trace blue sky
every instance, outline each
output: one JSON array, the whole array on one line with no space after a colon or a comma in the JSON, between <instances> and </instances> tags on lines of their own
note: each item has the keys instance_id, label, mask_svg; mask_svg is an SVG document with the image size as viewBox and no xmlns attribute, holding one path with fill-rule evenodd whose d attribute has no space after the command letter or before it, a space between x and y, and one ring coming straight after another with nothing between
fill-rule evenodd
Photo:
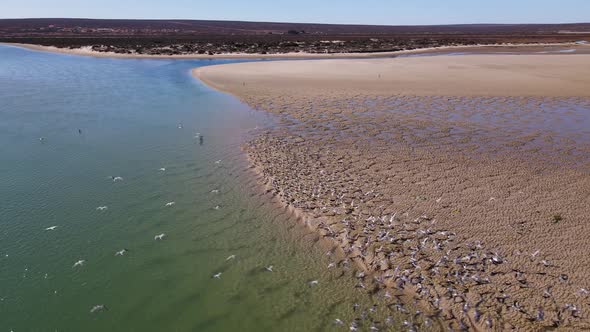
<instances>
[{"instance_id":1,"label":"blue sky","mask_svg":"<svg viewBox=\"0 0 590 332\"><path fill-rule=\"evenodd\" d=\"M120 18L132 18L205 19L292 22L345 23L400 25L423 24L488 23L549 23L590 22L590 0L360 0L175 0L1 0L0 11L0 18L51 17Z\"/></svg>"}]
</instances>

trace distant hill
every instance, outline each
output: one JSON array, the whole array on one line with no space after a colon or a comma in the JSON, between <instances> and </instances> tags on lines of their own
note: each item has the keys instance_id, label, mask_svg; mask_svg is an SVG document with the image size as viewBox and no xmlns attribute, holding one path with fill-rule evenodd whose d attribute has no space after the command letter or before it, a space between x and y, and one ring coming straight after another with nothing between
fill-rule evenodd
<instances>
[{"instance_id":1,"label":"distant hill","mask_svg":"<svg viewBox=\"0 0 590 332\"><path fill-rule=\"evenodd\" d=\"M456 25L419 26L348 25L338 24L288 23L225 21L195 20L119 20L40 18L38 19L0 19L0 35L7 36L38 36L59 35L70 36L74 35L83 36L110 35L249 35L272 34L313 34L336 35L399 35L407 34L484 35L488 34L503 35L525 34L532 35L546 35L574 33L590 34L590 23L566 24L478 24Z\"/></svg>"}]
</instances>

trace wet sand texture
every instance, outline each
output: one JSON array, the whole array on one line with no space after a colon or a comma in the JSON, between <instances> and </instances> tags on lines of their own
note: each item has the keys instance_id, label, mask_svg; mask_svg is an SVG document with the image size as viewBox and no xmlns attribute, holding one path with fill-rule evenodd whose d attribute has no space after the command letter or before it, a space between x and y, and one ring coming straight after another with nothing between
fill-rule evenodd
<instances>
[{"instance_id":1,"label":"wet sand texture","mask_svg":"<svg viewBox=\"0 0 590 332\"><path fill-rule=\"evenodd\" d=\"M255 108L278 114L281 123L275 128L261 133L244 147L268 188L320 233L338 243L344 252L370 272L362 280L370 291L386 288L407 294L423 308L424 313L455 329L504 330L513 327L533 331L554 327L564 331L590 328L590 223L590 55L481 55L467 56L392 59L303 61L235 64L198 68L193 74L212 86L237 96Z\"/></svg>"}]
</instances>

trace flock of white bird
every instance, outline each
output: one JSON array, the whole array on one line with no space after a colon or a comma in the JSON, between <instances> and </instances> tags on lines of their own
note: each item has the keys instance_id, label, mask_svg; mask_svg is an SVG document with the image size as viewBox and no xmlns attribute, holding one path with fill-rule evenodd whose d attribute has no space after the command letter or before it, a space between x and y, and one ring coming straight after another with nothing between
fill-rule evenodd
<instances>
[{"instance_id":1,"label":"flock of white bird","mask_svg":"<svg viewBox=\"0 0 590 332\"><path fill-rule=\"evenodd\" d=\"M90 313L95 313L107 310L109 309L103 304L97 304L90 309ZM84 266L87 261L83 259L80 259L74 263L72 268L78 268ZM123 256L131 250L125 248L115 252L114 256ZM119 182L124 181L124 178L120 176L111 176L110 179L114 182ZM166 237L165 233L154 235L154 240L161 241ZM212 279L221 279L223 272L218 272L212 275ZM319 280L312 280L308 282L310 288L319 284ZM96 207L96 211L104 211L108 210L108 206L105 205ZM54 231L60 226L56 225L44 228L47 231ZM274 265L270 265L263 268L268 272L274 272ZM172 201L165 203L164 207L173 207L177 202ZM237 256L234 253L226 258L226 261L235 260ZM220 192L219 189L213 189L210 193L216 194ZM162 167L157 170L160 172L165 172L167 168ZM214 162L217 165L221 164L221 159ZM213 208L218 211L221 207L217 205ZM200 134L198 132L194 138L199 138ZM177 128L181 129L183 125L179 124ZM46 138L40 138L40 141L44 142ZM333 267L334 263L332 263L328 268ZM46 274L44 278L48 278Z\"/></svg>"}]
</instances>

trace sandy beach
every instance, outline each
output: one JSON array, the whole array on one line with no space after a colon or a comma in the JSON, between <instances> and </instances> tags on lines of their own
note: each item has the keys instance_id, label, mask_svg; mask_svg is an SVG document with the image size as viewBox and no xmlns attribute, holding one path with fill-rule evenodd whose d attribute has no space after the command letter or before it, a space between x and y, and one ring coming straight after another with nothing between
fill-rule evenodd
<instances>
[{"instance_id":1,"label":"sandy beach","mask_svg":"<svg viewBox=\"0 0 590 332\"><path fill-rule=\"evenodd\" d=\"M512 329L537 331L542 329L577 330L590 328L589 235L590 187L590 54L474 55L419 57L384 59L345 59L248 63L201 67L192 74L213 87L237 96L252 107L279 115L279 126L263 133L244 147L266 186L317 231L338 243L347 256L367 268L367 276L358 277L363 288L375 293L384 288L403 294L423 308L424 314L455 329L498 330Z\"/></svg>"},{"instance_id":2,"label":"sandy beach","mask_svg":"<svg viewBox=\"0 0 590 332\"><path fill-rule=\"evenodd\" d=\"M216 54L212 55L202 54L168 55L130 54L123 54L111 52L100 52L92 50L91 47L75 48L60 48L52 46L46 46L29 44L9 43L1 43L4 44L39 51L75 55L97 57L120 58L152 58L175 59L303 59L358 58L377 58L412 55L427 54L435 54L453 52L498 53L513 52L559 54L567 53L586 54L590 54L590 45L584 45L573 43L550 43L473 45L444 46L438 47L396 51L392 52L350 53L287 53L275 54L241 53Z\"/></svg>"}]
</instances>

